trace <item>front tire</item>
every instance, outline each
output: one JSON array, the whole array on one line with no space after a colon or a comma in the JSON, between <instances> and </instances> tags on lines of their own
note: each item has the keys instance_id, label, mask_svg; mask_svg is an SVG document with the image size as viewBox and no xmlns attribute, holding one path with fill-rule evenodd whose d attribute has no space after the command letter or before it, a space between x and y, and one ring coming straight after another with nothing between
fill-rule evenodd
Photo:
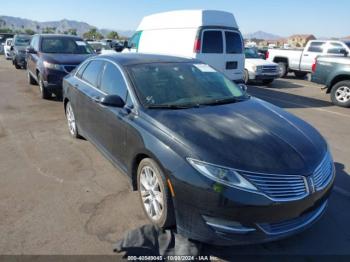
<instances>
[{"instance_id":1,"label":"front tire","mask_svg":"<svg viewBox=\"0 0 350 262\"><path fill-rule=\"evenodd\" d=\"M16 69L21 69L21 68L20 64L19 66L16 60L14 60L13 63Z\"/></svg>"},{"instance_id":2,"label":"front tire","mask_svg":"<svg viewBox=\"0 0 350 262\"><path fill-rule=\"evenodd\" d=\"M137 174L138 189L141 202L144 211L148 218L152 223L157 225L162 228L167 228L175 225L175 219L174 210L170 193L167 184L166 179L161 169L157 163L153 160L149 158L144 158L140 163L138 167Z\"/></svg>"},{"instance_id":3,"label":"front tire","mask_svg":"<svg viewBox=\"0 0 350 262\"><path fill-rule=\"evenodd\" d=\"M331 99L333 103L334 104L338 106L350 108L350 81L348 80L345 81L343 81L339 82L332 87L331 94Z\"/></svg>"},{"instance_id":4,"label":"front tire","mask_svg":"<svg viewBox=\"0 0 350 262\"><path fill-rule=\"evenodd\" d=\"M36 81L29 72L28 70L27 72L27 76L28 82L30 85L34 85L38 83Z\"/></svg>"},{"instance_id":5,"label":"front tire","mask_svg":"<svg viewBox=\"0 0 350 262\"><path fill-rule=\"evenodd\" d=\"M39 72L38 77L38 83L41 95L41 98L44 99L49 99L51 97L51 93L49 92L45 86L44 82L41 75L40 74Z\"/></svg>"},{"instance_id":6,"label":"front tire","mask_svg":"<svg viewBox=\"0 0 350 262\"><path fill-rule=\"evenodd\" d=\"M243 80L245 84L248 84L249 82L249 74L248 70L245 69L244 72L244 79Z\"/></svg>"},{"instance_id":7,"label":"front tire","mask_svg":"<svg viewBox=\"0 0 350 262\"><path fill-rule=\"evenodd\" d=\"M288 69L287 64L283 62L279 62L278 64L280 69L280 78L282 78L286 77L286 76L288 73Z\"/></svg>"}]
</instances>

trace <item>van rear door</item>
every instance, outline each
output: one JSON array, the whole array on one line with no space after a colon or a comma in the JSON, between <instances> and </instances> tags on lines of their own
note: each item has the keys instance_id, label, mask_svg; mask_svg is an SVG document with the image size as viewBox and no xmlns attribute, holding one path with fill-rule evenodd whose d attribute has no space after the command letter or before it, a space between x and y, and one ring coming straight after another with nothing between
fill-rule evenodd
<instances>
[{"instance_id":1,"label":"van rear door","mask_svg":"<svg viewBox=\"0 0 350 262\"><path fill-rule=\"evenodd\" d=\"M243 79L244 65L243 42L240 32L236 30L224 29L209 28L207 29L202 29L200 34L201 38L201 48L200 52L195 55L196 58L210 65L215 68L219 71L223 72L228 78L235 81L239 81Z\"/></svg>"}]
</instances>

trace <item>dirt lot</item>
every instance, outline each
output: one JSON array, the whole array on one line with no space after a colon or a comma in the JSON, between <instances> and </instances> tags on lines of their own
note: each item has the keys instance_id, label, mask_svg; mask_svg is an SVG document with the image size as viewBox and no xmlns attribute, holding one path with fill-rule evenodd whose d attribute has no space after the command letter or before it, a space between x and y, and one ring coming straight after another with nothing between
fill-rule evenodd
<instances>
[{"instance_id":1,"label":"dirt lot","mask_svg":"<svg viewBox=\"0 0 350 262\"><path fill-rule=\"evenodd\" d=\"M136 193L131 191L126 178L115 169L88 141L70 139L68 132L61 102L40 99L38 88L27 84L26 71L14 69L10 62L0 58L0 254L112 254L112 246L126 231L147 223L142 212ZM329 97L321 92L319 87L308 82L291 78L277 81L269 88L258 86L249 86L249 93L282 107L307 121L316 127L328 141L334 156L338 175L334 192L331 197L328 211L324 217L309 230L297 236L278 242L244 247L224 248L207 247L205 252L224 258L237 254L350 254L350 117L350 110L333 106L329 101Z\"/></svg>"}]
</instances>

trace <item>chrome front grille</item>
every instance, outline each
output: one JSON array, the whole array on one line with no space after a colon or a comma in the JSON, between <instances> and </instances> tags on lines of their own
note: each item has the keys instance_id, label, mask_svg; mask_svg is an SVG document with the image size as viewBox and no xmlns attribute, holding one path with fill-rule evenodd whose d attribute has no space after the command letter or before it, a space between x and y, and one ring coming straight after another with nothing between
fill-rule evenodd
<instances>
[{"instance_id":1,"label":"chrome front grille","mask_svg":"<svg viewBox=\"0 0 350 262\"><path fill-rule=\"evenodd\" d=\"M317 191L324 189L329 183L332 178L333 170L333 162L330 154L328 152L325 157L319 166L317 167L312 176L313 183L316 190Z\"/></svg>"},{"instance_id":2,"label":"chrome front grille","mask_svg":"<svg viewBox=\"0 0 350 262\"><path fill-rule=\"evenodd\" d=\"M245 177L252 183L262 192L271 198L277 200L281 201L286 200L300 199L304 197L308 194L306 180L304 177L295 175L286 175L264 174L244 174L244 178Z\"/></svg>"},{"instance_id":3,"label":"chrome front grille","mask_svg":"<svg viewBox=\"0 0 350 262\"><path fill-rule=\"evenodd\" d=\"M282 234L301 229L309 225L320 217L326 208L327 204L326 200L319 208L308 213L300 216L294 219L292 219L280 222L267 224L269 223L258 224L258 227L266 234L271 235L275 235Z\"/></svg>"},{"instance_id":4,"label":"chrome front grille","mask_svg":"<svg viewBox=\"0 0 350 262\"><path fill-rule=\"evenodd\" d=\"M262 72L265 73L278 73L279 69L278 66L263 66Z\"/></svg>"}]
</instances>

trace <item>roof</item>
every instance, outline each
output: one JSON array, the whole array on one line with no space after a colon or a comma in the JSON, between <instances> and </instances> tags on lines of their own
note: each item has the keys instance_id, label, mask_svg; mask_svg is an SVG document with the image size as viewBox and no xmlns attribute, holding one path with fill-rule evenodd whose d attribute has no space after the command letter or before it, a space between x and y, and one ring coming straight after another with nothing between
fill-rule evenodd
<instances>
[{"instance_id":1,"label":"roof","mask_svg":"<svg viewBox=\"0 0 350 262\"><path fill-rule=\"evenodd\" d=\"M235 18L233 14L225 11L213 10L176 10L178 11L173 11L154 14L153 15L145 16L142 20L136 31L145 30L159 29L180 28L196 28L202 26L222 26L229 27L238 28Z\"/></svg>"},{"instance_id":2,"label":"roof","mask_svg":"<svg viewBox=\"0 0 350 262\"><path fill-rule=\"evenodd\" d=\"M150 54L132 53L117 53L115 54L109 54L96 56L91 59L98 58L104 58L109 59L123 66L131 65L134 64L155 63L168 63L193 62L198 60L193 59L177 57L173 56L159 55Z\"/></svg>"},{"instance_id":3,"label":"roof","mask_svg":"<svg viewBox=\"0 0 350 262\"><path fill-rule=\"evenodd\" d=\"M41 37L64 37L76 39L81 39L81 37L73 35L59 34L36 34L39 35Z\"/></svg>"}]
</instances>

